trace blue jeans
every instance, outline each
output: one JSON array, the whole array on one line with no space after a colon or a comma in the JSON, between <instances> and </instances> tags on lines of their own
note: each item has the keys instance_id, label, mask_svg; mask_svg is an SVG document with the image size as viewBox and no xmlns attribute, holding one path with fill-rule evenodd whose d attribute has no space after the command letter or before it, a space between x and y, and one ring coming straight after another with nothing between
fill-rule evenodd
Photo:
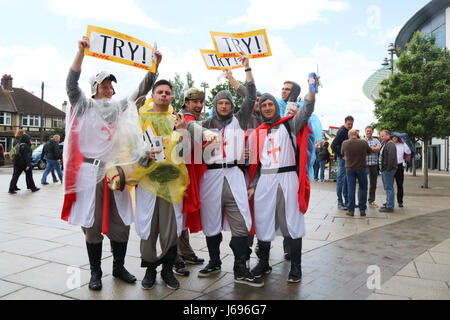
<instances>
[{"instance_id":1,"label":"blue jeans","mask_svg":"<svg viewBox=\"0 0 450 320\"><path fill-rule=\"evenodd\" d=\"M345 161L340 157L338 157L338 169L337 176L336 181L337 179L337 185L336 189L338 200L338 205L342 205L344 204L343 199L344 198L346 205L348 202L348 190L346 174Z\"/></svg>"},{"instance_id":2,"label":"blue jeans","mask_svg":"<svg viewBox=\"0 0 450 320\"><path fill-rule=\"evenodd\" d=\"M325 167L326 161L321 161L319 162L320 172L320 179L323 183L324 179Z\"/></svg>"},{"instance_id":3,"label":"blue jeans","mask_svg":"<svg viewBox=\"0 0 450 320\"><path fill-rule=\"evenodd\" d=\"M60 166L57 160L51 160L47 159L46 162L46 167L43 174L41 181L41 185L42 183L46 183L47 176L53 168L54 169L55 169L59 177L61 182L62 182L63 176Z\"/></svg>"},{"instance_id":4,"label":"blue jeans","mask_svg":"<svg viewBox=\"0 0 450 320\"><path fill-rule=\"evenodd\" d=\"M317 180L318 180L319 168L319 163L317 159L316 158L314 165L313 164L314 174L314 179Z\"/></svg>"},{"instance_id":5,"label":"blue jeans","mask_svg":"<svg viewBox=\"0 0 450 320\"><path fill-rule=\"evenodd\" d=\"M347 174L348 194L348 200L347 207L349 212L354 212L355 208L355 200L356 182L357 178L359 185L359 193L358 195L359 209L361 213L367 209L367 195L368 181L367 177L366 170L347 170L346 176Z\"/></svg>"},{"instance_id":6,"label":"blue jeans","mask_svg":"<svg viewBox=\"0 0 450 320\"><path fill-rule=\"evenodd\" d=\"M386 171L381 172L382 178L383 183L386 194L386 208L390 209L394 209L395 200L394 183L394 178L396 171L396 169L395 169L388 172Z\"/></svg>"}]
</instances>

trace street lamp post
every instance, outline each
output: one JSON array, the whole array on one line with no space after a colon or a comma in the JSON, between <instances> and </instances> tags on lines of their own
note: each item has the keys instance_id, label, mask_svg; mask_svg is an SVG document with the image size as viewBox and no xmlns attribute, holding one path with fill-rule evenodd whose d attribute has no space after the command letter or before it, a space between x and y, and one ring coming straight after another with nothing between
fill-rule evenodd
<instances>
[{"instance_id":1,"label":"street lamp post","mask_svg":"<svg viewBox=\"0 0 450 320\"><path fill-rule=\"evenodd\" d=\"M43 139L44 123L44 108L43 104L44 98L44 82L42 82L41 89L41 122L40 120L41 132L40 137L41 143L43 143Z\"/></svg>"},{"instance_id":2,"label":"street lamp post","mask_svg":"<svg viewBox=\"0 0 450 320\"><path fill-rule=\"evenodd\" d=\"M391 70L391 74L395 73L394 72L394 53L396 53L396 50L393 43L390 43L388 49L389 54L390 52L390 60L387 60L389 59L385 57L382 63L383 66L389 66L389 68L387 69Z\"/></svg>"}]
</instances>

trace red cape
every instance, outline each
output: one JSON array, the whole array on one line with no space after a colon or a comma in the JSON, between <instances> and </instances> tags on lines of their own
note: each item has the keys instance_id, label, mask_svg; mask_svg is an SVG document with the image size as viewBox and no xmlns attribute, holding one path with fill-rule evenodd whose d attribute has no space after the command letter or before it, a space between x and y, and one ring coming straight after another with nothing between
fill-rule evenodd
<instances>
[{"instance_id":1,"label":"red cape","mask_svg":"<svg viewBox=\"0 0 450 320\"><path fill-rule=\"evenodd\" d=\"M186 215L185 226L189 229L191 233L195 233L202 230L200 211L201 205L200 206L199 187L202 176L207 169L206 165L202 164L195 164L194 159L194 152L191 152L191 164L186 164L190 180L190 183L187 188L186 193L183 200L183 207L182 212ZM185 119L186 123L196 119L192 115L186 114Z\"/></svg>"},{"instance_id":2,"label":"red cape","mask_svg":"<svg viewBox=\"0 0 450 320\"><path fill-rule=\"evenodd\" d=\"M299 181L298 200L300 212L305 214L309 206L310 192L310 183L307 171L307 157L308 135L310 132L308 125L305 125L296 137L296 142L299 152ZM251 156L249 168L250 179L249 184L251 184L257 171L260 161L260 157L269 129L285 122L294 116L294 115L281 119L273 125L262 124L253 131L251 137Z\"/></svg>"},{"instance_id":3,"label":"red cape","mask_svg":"<svg viewBox=\"0 0 450 320\"><path fill-rule=\"evenodd\" d=\"M73 203L76 201L76 183L79 170L84 160L83 156L80 152L78 147L79 143L78 130L78 122L76 117L73 122L73 126L70 128L70 132L69 139L66 139L65 144L65 148L69 148L68 154L68 159L65 159L65 184L64 186L65 190L64 201L61 216L61 220L68 221Z\"/></svg>"}]
</instances>

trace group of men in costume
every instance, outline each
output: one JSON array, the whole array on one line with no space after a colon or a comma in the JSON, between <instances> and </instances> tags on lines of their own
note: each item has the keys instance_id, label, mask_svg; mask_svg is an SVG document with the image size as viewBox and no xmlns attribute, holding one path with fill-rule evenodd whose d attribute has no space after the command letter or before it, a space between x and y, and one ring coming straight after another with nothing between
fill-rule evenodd
<instances>
[{"instance_id":1,"label":"group of men in costume","mask_svg":"<svg viewBox=\"0 0 450 320\"><path fill-rule=\"evenodd\" d=\"M308 207L310 188L310 167L313 162L315 129L311 121L316 95L309 91L298 110L289 106L291 91L297 98L301 88L293 82L287 83L287 95L278 100L270 94L257 93L248 57L244 55L239 58L245 69L246 85L233 83L231 73L227 77L244 99L239 111L234 114L235 104L232 94L226 90L219 92L213 99L213 116L206 120L199 121L205 94L194 88L185 94L185 107L178 113L174 112L170 104L173 98L171 82L164 80L156 81L162 56L159 50L155 52L156 73L148 72L137 88L125 100L113 101L115 77L107 72L100 72L91 79L91 95L87 98L78 86L85 49L90 45L88 37L78 42L79 49L67 77L67 91L71 105L66 121L65 176L65 195L62 218L71 224L81 226L85 236L91 271L89 289L100 290L102 286L101 258L103 233L110 239L113 256L113 276L128 283L134 283L137 279L125 269L124 264L131 223L135 222L136 232L140 238L141 266L147 270L141 284L143 289L151 289L155 283L158 265L162 265L161 277L169 288L176 289L181 285L173 274L188 275L183 262L200 264L204 261L196 256L189 244L189 230L193 233L201 231L205 234L210 261L198 274L200 278L221 272L220 244L222 240L222 230L231 230L230 246L234 255L234 282L257 287L265 285L260 278L270 272L269 255L271 244L277 232L283 236L292 263L287 282L299 282L301 278L301 252L302 238L305 234L304 215ZM258 241L257 252L259 263L250 271L248 262L255 233ZM134 212L129 190L125 183L135 187L135 207ZM158 256L156 246L158 239L162 250ZM145 98L152 89L151 99ZM284 117L284 108L289 116Z\"/></svg>"}]
</instances>

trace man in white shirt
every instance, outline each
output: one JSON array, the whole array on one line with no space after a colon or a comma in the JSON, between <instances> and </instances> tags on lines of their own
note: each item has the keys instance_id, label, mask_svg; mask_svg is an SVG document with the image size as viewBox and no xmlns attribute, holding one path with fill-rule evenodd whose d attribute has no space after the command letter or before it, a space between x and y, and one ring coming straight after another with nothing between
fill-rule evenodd
<instances>
[{"instance_id":1,"label":"man in white shirt","mask_svg":"<svg viewBox=\"0 0 450 320\"><path fill-rule=\"evenodd\" d=\"M403 161L405 160L404 155L410 155L411 151L407 144L403 142L400 136L395 133L391 134L392 140L395 144L397 152L397 157L398 167L394 177L397 185L397 199L399 207L403 207L403 191L404 171Z\"/></svg>"}]
</instances>

